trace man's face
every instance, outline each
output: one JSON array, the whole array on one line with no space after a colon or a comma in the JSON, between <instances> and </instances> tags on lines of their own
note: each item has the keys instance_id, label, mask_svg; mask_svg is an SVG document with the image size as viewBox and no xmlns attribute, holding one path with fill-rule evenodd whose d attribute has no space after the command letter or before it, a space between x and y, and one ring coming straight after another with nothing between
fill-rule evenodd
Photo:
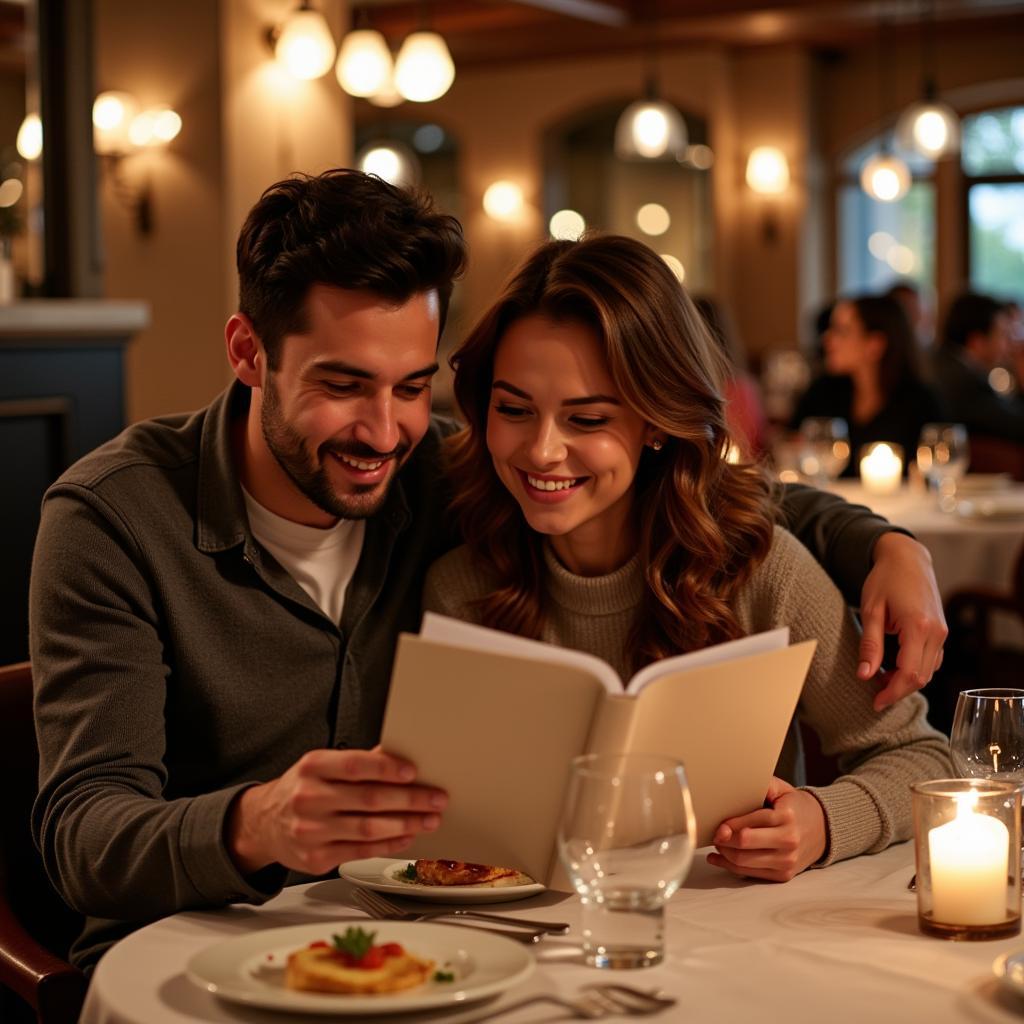
<instances>
[{"instance_id":1,"label":"man's face","mask_svg":"<svg viewBox=\"0 0 1024 1024\"><path fill-rule=\"evenodd\" d=\"M264 372L259 416L264 442L295 491L332 517L365 518L379 511L398 470L427 430L430 412L430 381L435 372L439 317L437 292L419 293L402 305L392 305L374 294L315 284L306 299L308 330L282 338L278 367Z\"/></svg>"}]
</instances>

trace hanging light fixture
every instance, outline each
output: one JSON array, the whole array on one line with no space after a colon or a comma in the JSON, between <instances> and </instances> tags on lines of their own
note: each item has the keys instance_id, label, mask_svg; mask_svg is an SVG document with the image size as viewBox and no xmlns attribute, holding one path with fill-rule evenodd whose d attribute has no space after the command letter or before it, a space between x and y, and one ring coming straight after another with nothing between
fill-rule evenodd
<instances>
[{"instance_id":1,"label":"hanging light fixture","mask_svg":"<svg viewBox=\"0 0 1024 1024\"><path fill-rule=\"evenodd\" d=\"M617 120L615 132L615 152L619 158L629 160L677 160L685 157L688 135L685 123L679 111L660 96L657 77L654 25L653 20L649 24L647 54L647 78L644 98L628 105Z\"/></svg>"},{"instance_id":2,"label":"hanging light fixture","mask_svg":"<svg viewBox=\"0 0 1024 1024\"><path fill-rule=\"evenodd\" d=\"M902 198L909 190L912 178L907 164L892 152L888 138L884 138L879 152L869 157L861 169L860 181L863 191L872 198L884 202L893 202ZM884 16L879 21L878 62L879 104L880 115L884 122L886 114L886 102L889 97L887 86L887 72L889 67L884 50L884 42L886 37Z\"/></svg>"},{"instance_id":3,"label":"hanging light fixture","mask_svg":"<svg viewBox=\"0 0 1024 1024\"><path fill-rule=\"evenodd\" d=\"M455 68L446 43L438 33L431 31L417 31L409 35L402 44L395 62L394 83L398 91L405 99L416 102L428 102L438 99L448 91L455 77Z\"/></svg>"},{"instance_id":4,"label":"hanging light fixture","mask_svg":"<svg viewBox=\"0 0 1024 1024\"><path fill-rule=\"evenodd\" d=\"M398 187L406 187L414 185L418 182L420 174L420 165L416 156L409 147L390 139L372 141L363 146L356 157L356 166L365 173L373 174Z\"/></svg>"},{"instance_id":5,"label":"hanging light fixture","mask_svg":"<svg viewBox=\"0 0 1024 1024\"><path fill-rule=\"evenodd\" d=\"M931 1L925 12L921 33L922 45L921 62L924 79L922 100L909 106L901 115L896 125L896 142L899 147L909 153L916 153L933 161L957 153L960 145L960 124L958 116L950 106L940 101L934 73L934 0Z\"/></svg>"},{"instance_id":6,"label":"hanging light fixture","mask_svg":"<svg viewBox=\"0 0 1024 1024\"><path fill-rule=\"evenodd\" d=\"M382 91L390 84L393 71L393 59L384 36L377 30L363 28L349 32L343 39L335 68L337 80L343 89L352 96L369 97Z\"/></svg>"},{"instance_id":7,"label":"hanging light fixture","mask_svg":"<svg viewBox=\"0 0 1024 1024\"><path fill-rule=\"evenodd\" d=\"M299 6L286 20L276 37L274 45L275 58L297 79L308 80L319 78L326 74L334 64L336 48L332 34L324 16L312 7L310 0L300 0Z\"/></svg>"}]
</instances>

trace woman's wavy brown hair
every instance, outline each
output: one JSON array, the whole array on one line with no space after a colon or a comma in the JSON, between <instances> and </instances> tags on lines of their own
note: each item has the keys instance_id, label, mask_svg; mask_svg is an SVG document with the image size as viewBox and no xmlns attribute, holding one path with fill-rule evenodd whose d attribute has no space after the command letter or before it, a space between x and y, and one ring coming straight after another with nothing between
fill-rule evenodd
<instances>
[{"instance_id":1,"label":"woman's wavy brown hair","mask_svg":"<svg viewBox=\"0 0 1024 1024\"><path fill-rule=\"evenodd\" d=\"M539 247L512 276L502 294L451 358L456 398L468 425L449 441L450 471L456 495L453 506L467 545L496 580L496 587L479 604L483 624L538 639L544 623L542 537L528 526L517 503L496 475L485 441L495 352L511 324L534 313L557 322L580 322L593 330L603 344L612 376L623 400L668 440L660 453L645 448L637 470L635 511L640 556L648 586L630 640L634 669L663 657L739 636L741 631L732 607L733 598L771 545L773 519L767 478L757 467L727 462L729 443L720 386L725 374L722 357L691 301L663 260L644 244L622 236L598 235L575 241L553 241Z\"/></svg>"}]
</instances>

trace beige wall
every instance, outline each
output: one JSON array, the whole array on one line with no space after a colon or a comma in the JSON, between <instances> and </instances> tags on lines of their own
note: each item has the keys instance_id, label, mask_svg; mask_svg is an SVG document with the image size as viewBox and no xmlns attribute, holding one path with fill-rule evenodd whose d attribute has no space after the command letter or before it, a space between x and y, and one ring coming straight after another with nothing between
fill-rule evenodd
<instances>
[{"instance_id":1,"label":"beige wall","mask_svg":"<svg viewBox=\"0 0 1024 1024\"><path fill-rule=\"evenodd\" d=\"M135 338L128 355L127 410L130 420L204 405L229 379L222 338L223 323L236 304L233 244L245 213L266 186L295 170L314 171L349 161L350 119L347 102L333 77L284 89L275 76L264 30L294 7L291 0L178 0L174 3L139 3L134 0L95 0L96 90L121 89L134 93L143 105L167 102L183 116L183 131L166 149L138 154L123 161L118 171L131 189L149 182L154 202L154 230L150 236L141 236L107 173L100 176L105 248L105 292L109 297L145 298L152 306L152 327ZM338 30L342 6L339 2L329 7Z\"/></svg>"}]
</instances>

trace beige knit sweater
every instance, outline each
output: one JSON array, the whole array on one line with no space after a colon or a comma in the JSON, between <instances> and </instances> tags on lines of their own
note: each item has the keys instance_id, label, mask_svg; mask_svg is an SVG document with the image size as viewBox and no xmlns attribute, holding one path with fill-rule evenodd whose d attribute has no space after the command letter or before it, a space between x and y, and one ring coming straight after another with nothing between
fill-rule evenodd
<instances>
[{"instance_id":1,"label":"beige knit sweater","mask_svg":"<svg viewBox=\"0 0 1024 1024\"><path fill-rule=\"evenodd\" d=\"M879 713L872 710L875 683L856 678L860 630L833 583L810 554L787 530L777 526L770 553L738 596L734 609L744 631L750 635L788 624L792 643L815 637L819 643L796 712L819 736L824 754L837 757L842 776L826 787L807 787L824 806L829 846L819 866L866 852L875 852L912 835L910 783L950 775L947 740L925 722L926 701L917 693ZM626 679L630 675L625 645L645 586L637 557L608 576L579 577L564 568L546 545L546 624L543 640L592 653L609 662ZM486 573L474 563L468 549L462 546L437 561L428 572L424 596L424 609L476 622L471 603L491 590ZM792 723L775 773L798 786L804 779L799 730Z\"/></svg>"}]
</instances>

